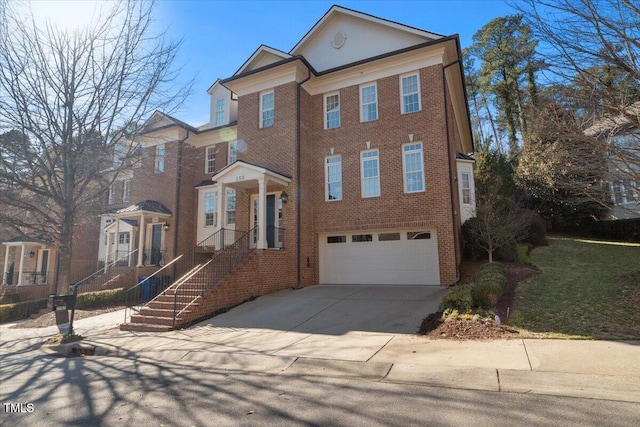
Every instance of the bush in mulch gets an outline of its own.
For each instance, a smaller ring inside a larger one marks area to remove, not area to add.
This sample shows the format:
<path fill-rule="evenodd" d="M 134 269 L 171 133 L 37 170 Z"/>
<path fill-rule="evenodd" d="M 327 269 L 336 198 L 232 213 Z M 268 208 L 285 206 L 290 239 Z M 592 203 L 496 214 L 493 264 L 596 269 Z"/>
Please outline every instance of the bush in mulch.
<path fill-rule="evenodd" d="M 36 313 L 47 306 L 47 299 L 41 299 L 43 300 L 28 301 L 9 304 L 4 304 L 0 305 L 0 323 L 23 319 L 28 317 L 32 314 Z"/>

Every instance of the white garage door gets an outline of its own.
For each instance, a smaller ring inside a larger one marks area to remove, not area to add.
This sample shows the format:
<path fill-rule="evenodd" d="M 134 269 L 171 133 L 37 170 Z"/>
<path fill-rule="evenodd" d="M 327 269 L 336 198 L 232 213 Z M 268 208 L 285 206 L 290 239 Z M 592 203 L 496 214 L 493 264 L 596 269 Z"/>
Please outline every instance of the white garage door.
<path fill-rule="evenodd" d="M 361 232 L 323 234 L 319 236 L 320 270 L 320 283 L 327 284 L 379 284 L 440 285 L 437 239 L 435 231 L 425 230 L 403 230 L 401 231 Z"/>

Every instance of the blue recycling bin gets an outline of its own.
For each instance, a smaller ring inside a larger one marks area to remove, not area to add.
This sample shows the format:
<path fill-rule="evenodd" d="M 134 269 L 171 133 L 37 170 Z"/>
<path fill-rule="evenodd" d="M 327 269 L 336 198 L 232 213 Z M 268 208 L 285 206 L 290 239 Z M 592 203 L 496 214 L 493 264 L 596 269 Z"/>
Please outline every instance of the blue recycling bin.
<path fill-rule="evenodd" d="M 140 285 L 141 291 L 141 296 L 143 301 L 148 301 L 152 299 L 156 296 L 158 292 L 159 278 L 155 277 L 148 278 L 144 276 L 137 277 Z"/>

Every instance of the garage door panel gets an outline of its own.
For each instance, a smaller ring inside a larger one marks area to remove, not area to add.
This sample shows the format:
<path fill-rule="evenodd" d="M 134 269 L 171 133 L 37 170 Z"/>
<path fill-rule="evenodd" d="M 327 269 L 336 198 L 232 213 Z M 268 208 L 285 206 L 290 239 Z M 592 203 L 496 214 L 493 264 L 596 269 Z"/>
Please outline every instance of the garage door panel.
<path fill-rule="evenodd" d="M 346 284 L 439 284 L 439 265 L 437 243 L 435 232 L 431 231 L 431 238 L 419 240 L 406 240 L 406 231 L 402 235 L 402 241 L 377 241 L 377 233 L 371 232 L 345 233 L 347 241 L 340 243 L 327 243 L 327 234 L 320 237 L 320 283 Z M 374 239 L 370 242 L 352 242 L 352 234 L 374 234 Z"/>

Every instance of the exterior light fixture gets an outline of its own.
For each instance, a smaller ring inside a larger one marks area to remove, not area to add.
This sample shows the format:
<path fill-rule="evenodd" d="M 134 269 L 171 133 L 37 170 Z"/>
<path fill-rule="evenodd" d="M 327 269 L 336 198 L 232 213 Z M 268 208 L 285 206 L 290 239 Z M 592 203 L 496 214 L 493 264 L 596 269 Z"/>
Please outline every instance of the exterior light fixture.
<path fill-rule="evenodd" d="M 163 225 L 163 230 L 165 230 L 165 231 L 169 230 L 170 225 L 168 224 L 170 223 L 165 222 Z"/>

